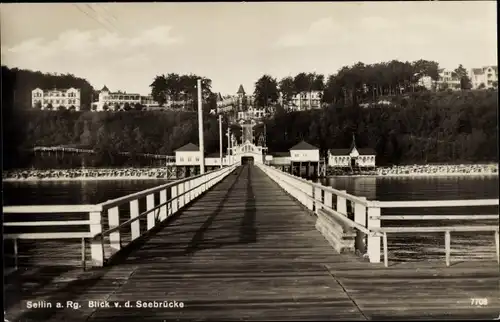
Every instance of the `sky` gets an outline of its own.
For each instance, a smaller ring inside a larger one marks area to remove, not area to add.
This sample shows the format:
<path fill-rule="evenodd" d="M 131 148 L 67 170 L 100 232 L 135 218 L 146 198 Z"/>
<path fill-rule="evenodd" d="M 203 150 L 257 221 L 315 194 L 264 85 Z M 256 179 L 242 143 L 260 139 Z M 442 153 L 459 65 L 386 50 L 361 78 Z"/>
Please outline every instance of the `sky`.
<path fill-rule="evenodd" d="M 150 85 L 156 75 L 171 73 L 187 74 L 192 73 L 212 79 L 212 90 L 224 94 L 235 94 L 241 83 L 247 92 L 253 92 L 255 80 L 266 73 L 278 79 L 304 72 L 315 72 L 327 75 L 336 73 L 342 66 L 355 64 L 358 60 L 366 64 L 393 60 L 411 61 L 422 59 L 438 61 L 441 67 L 454 69 L 461 63 L 468 69 L 497 64 L 497 38 L 496 1 L 446 1 L 402 2 L 341 2 L 187 3 L 116 3 L 0 4 L 1 52 L 2 65 L 45 72 L 68 73 L 85 78 L 98 90 L 105 85 L 112 91 L 121 90 L 145 95 L 150 93 Z"/>

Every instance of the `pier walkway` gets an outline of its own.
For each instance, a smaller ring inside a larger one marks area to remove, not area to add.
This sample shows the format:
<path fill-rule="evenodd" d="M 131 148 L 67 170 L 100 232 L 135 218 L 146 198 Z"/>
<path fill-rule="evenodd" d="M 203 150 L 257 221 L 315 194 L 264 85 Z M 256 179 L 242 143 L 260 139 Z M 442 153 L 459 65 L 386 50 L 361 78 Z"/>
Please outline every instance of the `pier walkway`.
<path fill-rule="evenodd" d="M 136 242 L 124 249 L 105 266 L 87 271 L 73 268 L 37 267 L 16 272 L 6 280 L 5 293 L 6 318 L 10 321 L 174 321 L 184 320 L 205 321 L 234 320 L 371 320 L 394 319 L 471 319 L 482 318 L 490 320 L 498 317 L 500 310 L 498 263 L 492 260 L 477 262 L 459 262 L 448 267 L 442 262 L 392 263 L 386 268 L 383 263 L 373 263 L 353 254 L 336 252 L 317 228 L 317 216 L 288 194 L 258 166 L 245 165 L 239 167 L 212 188 L 144 235 Z M 155 308 L 136 308 L 136 301 L 182 303 L 185 307 Z M 55 309 L 56 301 L 74 301 L 82 306 L 78 309 Z M 47 301 L 53 308 L 27 309 L 27 301 Z M 91 308 L 87 303 L 92 300 L 110 302 L 110 308 Z M 132 307 L 124 307 L 129 300 Z"/>

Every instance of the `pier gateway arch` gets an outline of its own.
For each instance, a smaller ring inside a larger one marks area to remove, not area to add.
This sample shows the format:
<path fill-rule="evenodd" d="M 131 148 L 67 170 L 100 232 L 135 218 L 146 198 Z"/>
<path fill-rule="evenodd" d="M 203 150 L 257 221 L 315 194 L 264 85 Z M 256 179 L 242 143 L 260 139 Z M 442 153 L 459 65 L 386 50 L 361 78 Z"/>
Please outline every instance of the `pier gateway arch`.
<path fill-rule="evenodd" d="M 263 147 L 254 145 L 254 144 L 247 140 L 246 142 L 241 145 L 232 148 L 234 160 L 243 164 L 263 164 L 264 162 Z"/>

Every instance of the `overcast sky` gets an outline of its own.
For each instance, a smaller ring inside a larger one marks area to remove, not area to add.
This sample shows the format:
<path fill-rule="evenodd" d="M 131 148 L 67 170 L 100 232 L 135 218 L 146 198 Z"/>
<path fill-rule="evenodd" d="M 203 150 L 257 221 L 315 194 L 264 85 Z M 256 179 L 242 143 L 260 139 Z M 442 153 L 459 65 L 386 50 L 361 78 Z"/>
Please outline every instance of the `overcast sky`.
<path fill-rule="evenodd" d="M 52 4 L 0 4 L 1 48 L 2 65 L 49 72 L 70 73 L 85 78 L 99 90 L 105 83 L 112 91 L 119 90 L 150 94 L 149 86 L 155 75 L 163 73 L 193 73 L 211 78 L 213 90 L 225 94 L 234 94 L 242 83 L 247 92 L 252 92 L 256 80 L 265 72 L 279 78 L 303 72 L 334 73 L 344 65 L 351 65 L 357 62 L 372 63 L 396 59 L 413 61 L 421 58 L 438 61 L 443 68 L 455 68 L 461 62 L 467 69 L 497 64 L 496 1 L 438 2 L 430 2 L 274 3 L 146 3 Z"/>

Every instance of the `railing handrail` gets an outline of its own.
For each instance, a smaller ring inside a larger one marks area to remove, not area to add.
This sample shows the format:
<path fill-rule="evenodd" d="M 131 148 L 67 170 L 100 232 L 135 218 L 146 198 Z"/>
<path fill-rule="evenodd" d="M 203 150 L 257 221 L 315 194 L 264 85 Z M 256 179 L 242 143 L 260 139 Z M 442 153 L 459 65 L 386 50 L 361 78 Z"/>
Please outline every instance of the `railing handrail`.
<path fill-rule="evenodd" d="M 279 173 L 298 181 L 320 189 L 324 191 L 327 191 L 351 201 L 361 204 L 368 207 L 371 206 L 372 201 L 361 198 L 340 190 L 338 190 L 332 187 L 323 186 L 323 185 L 319 183 L 311 182 L 302 178 L 294 176 L 288 173 L 279 170 L 267 165 L 261 164 L 271 170 Z"/>
<path fill-rule="evenodd" d="M 59 213 L 79 213 L 98 212 L 102 211 L 102 206 L 94 204 L 86 204 L 82 205 L 28 205 L 30 206 L 23 205 L 3 206 L 3 210 L 4 214 L 18 214 L 22 213 L 26 214 Z"/>
<path fill-rule="evenodd" d="M 499 199 L 468 199 L 464 200 L 462 199 L 460 200 L 425 200 L 419 201 L 415 200 L 409 201 L 371 201 L 378 206 L 376 207 L 385 208 L 406 208 L 429 207 L 456 207 L 479 206 L 492 206 L 499 205 Z"/>
<path fill-rule="evenodd" d="M 383 233 L 402 233 L 433 232 L 444 232 L 448 231 L 453 232 L 453 231 L 460 232 L 469 232 L 492 231 L 499 231 L 498 225 L 478 225 L 474 226 L 442 226 L 420 227 L 383 227 L 371 228 L 372 232 Z"/>
<path fill-rule="evenodd" d="M 319 211 L 323 211 L 327 213 L 327 215 L 333 216 L 335 218 L 340 220 L 346 224 L 350 227 L 355 228 L 366 234 L 368 234 L 372 233 L 369 229 L 361 225 L 350 219 L 344 215 L 333 209 L 328 207 L 324 206 L 324 208 L 319 209 Z M 321 203 L 316 200 L 317 202 L 323 204 Z"/>
<path fill-rule="evenodd" d="M 139 214 L 139 215 L 124 222 L 119 225 L 97 234 L 92 238 L 99 239 L 116 231 L 142 218 L 151 212 L 156 210 L 185 195 L 197 189 L 207 182 L 203 182 L 196 186 L 189 189 L 180 194 L 175 196 L 164 202 L 158 205 Z M 211 173 L 219 171 L 220 173 L 210 180 L 215 179 L 225 174 L 225 170 L 229 171 L 231 167 L 236 167 L 233 165 L 228 167 L 208 172 L 200 176 L 207 175 Z M 179 180 L 178 184 L 183 183 L 183 180 Z M 198 175 L 194 177 L 189 177 L 192 179 L 199 177 Z M 170 186 L 164 186 L 164 188 L 168 188 Z"/>
<path fill-rule="evenodd" d="M 131 200 L 140 198 L 147 195 L 160 191 L 175 185 L 180 184 L 193 179 L 199 178 L 205 175 L 219 171 L 221 169 L 217 169 L 205 173 L 177 180 L 158 186 L 137 192 L 126 195 L 118 198 L 105 201 L 99 204 L 104 211 L 115 206 L 119 204 L 127 202 Z M 227 167 L 234 166 L 232 165 Z"/>
<path fill-rule="evenodd" d="M 500 219 L 500 215 L 496 214 L 497 215 L 491 215 L 485 214 L 487 215 L 388 215 L 374 216 L 370 216 L 370 219 L 391 220 L 481 220 Z"/>

